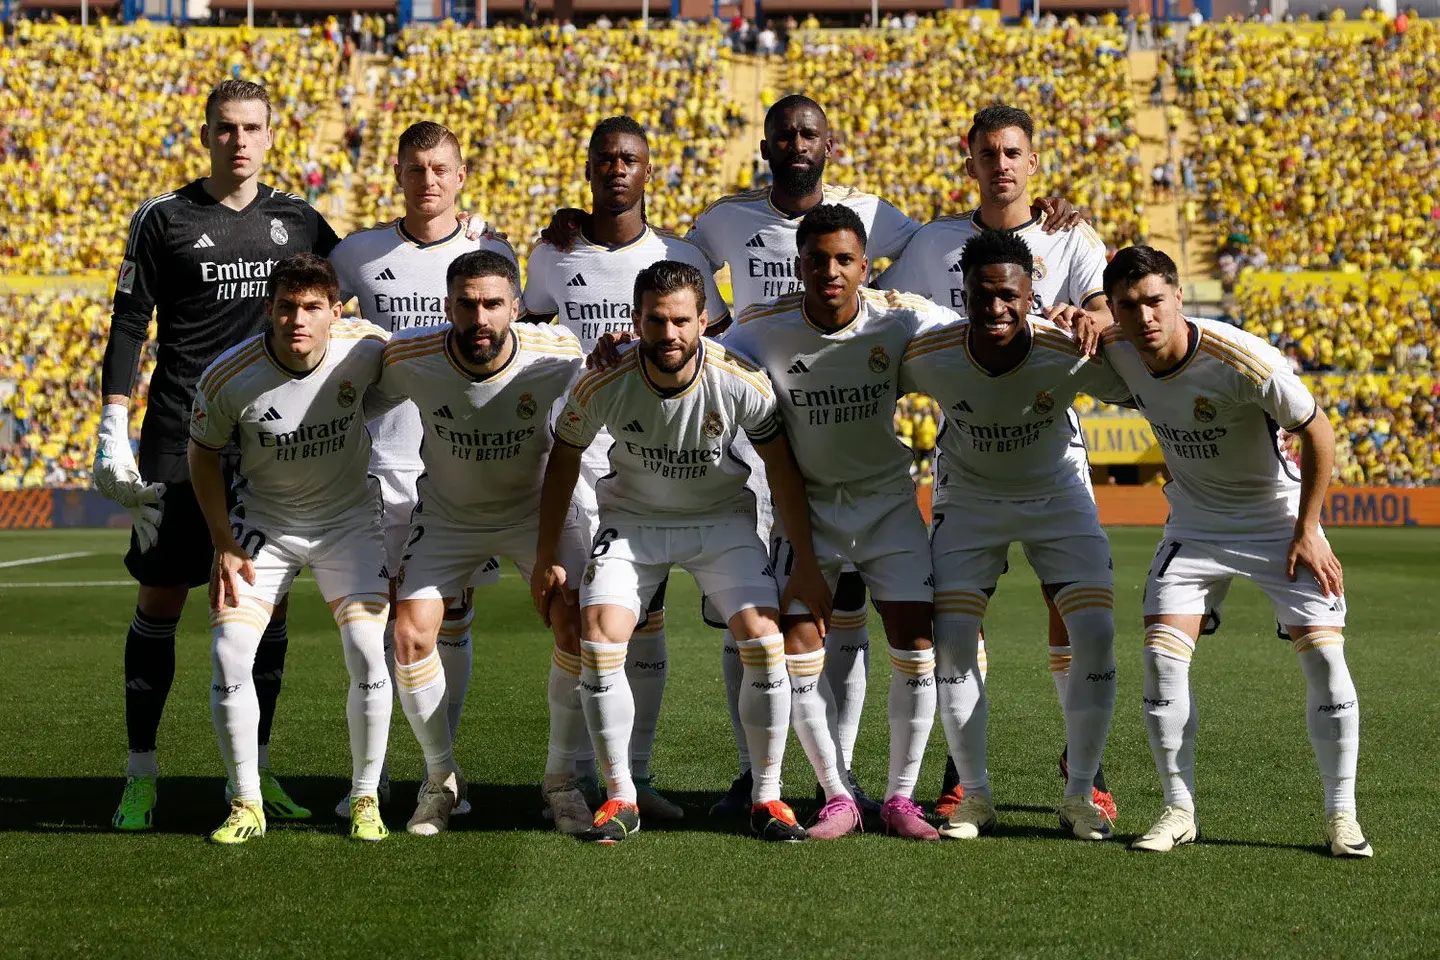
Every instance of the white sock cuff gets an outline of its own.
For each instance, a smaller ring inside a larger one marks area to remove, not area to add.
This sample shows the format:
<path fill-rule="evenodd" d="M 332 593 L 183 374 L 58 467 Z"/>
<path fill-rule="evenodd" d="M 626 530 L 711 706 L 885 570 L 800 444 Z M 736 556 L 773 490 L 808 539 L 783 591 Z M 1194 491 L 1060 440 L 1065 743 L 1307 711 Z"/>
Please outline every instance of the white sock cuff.
<path fill-rule="evenodd" d="M 829 626 L 831 631 L 838 630 L 855 630 L 864 629 L 868 622 L 868 612 L 864 607 L 857 611 L 832 611 Z"/>
<path fill-rule="evenodd" d="M 594 671 L 599 677 L 623 672 L 628 654 L 628 642 L 621 643 L 582 641 L 580 658 L 582 669 Z"/>
<path fill-rule="evenodd" d="M 397 687 L 402 691 L 417 691 L 444 677 L 443 670 L 438 651 L 432 650 L 429 655 L 413 663 L 405 664 L 397 662 L 395 666 L 395 678 Z"/>
<path fill-rule="evenodd" d="M 1169 625 L 1157 623 L 1146 627 L 1144 646 L 1146 650 L 1158 656 L 1163 656 L 1189 663 L 1193 657 L 1195 641 L 1182 631 Z"/>
<path fill-rule="evenodd" d="M 572 654 L 555 647 L 552 656 L 552 662 L 556 668 L 569 675 L 578 679 L 581 673 L 582 665 L 580 655 Z"/>
<path fill-rule="evenodd" d="M 634 632 L 634 638 L 663 638 L 665 627 L 665 610 L 663 609 L 647 613 L 643 627 L 637 628 Z"/>
<path fill-rule="evenodd" d="M 889 650 L 892 669 L 900 673 L 918 677 L 933 674 L 935 661 L 933 648 L 913 650 L 901 650 L 891 646 Z"/>
<path fill-rule="evenodd" d="M 782 666 L 785 658 L 783 636 L 777 633 L 758 638 L 745 640 L 735 640 L 743 665 L 767 668 Z"/>
<path fill-rule="evenodd" d="M 937 590 L 934 595 L 935 617 L 938 621 L 941 617 L 957 618 L 972 618 L 977 621 L 983 620 L 989 600 L 988 594 L 980 590 L 968 589 L 966 590 Z"/>
<path fill-rule="evenodd" d="M 1344 636 L 1337 631 L 1320 628 L 1302 634 L 1299 638 L 1294 640 L 1292 645 L 1297 654 L 1302 654 L 1314 650 L 1326 648 L 1344 646 Z"/>
<path fill-rule="evenodd" d="M 335 607 L 334 616 L 335 622 L 341 627 L 356 621 L 368 621 L 376 623 L 383 628 L 388 621 L 389 605 L 388 598 L 378 594 L 355 594 L 346 597 Z"/>
<path fill-rule="evenodd" d="M 225 607 L 218 611 L 210 611 L 210 624 L 213 630 L 219 630 L 228 625 L 241 628 L 252 628 L 256 634 L 263 635 L 271 616 L 257 599 L 241 596 L 236 607 Z"/>
<path fill-rule="evenodd" d="M 1064 672 L 1070 669 L 1072 660 L 1072 650 L 1069 644 L 1062 646 L 1049 645 L 1049 668 L 1052 673 Z"/>
<path fill-rule="evenodd" d="M 791 677 L 811 677 L 820 675 L 824 670 L 826 655 L 823 648 L 812 652 L 785 655 L 785 662 L 787 671 Z"/>
<path fill-rule="evenodd" d="M 1053 599 L 1057 610 L 1063 618 L 1079 612 L 1095 609 L 1113 610 L 1114 602 L 1113 586 L 1107 583 L 1071 583 L 1056 593 Z"/>
<path fill-rule="evenodd" d="M 474 607 L 469 607 L 461 617 L 453 619 L 443 619 L 437 635 L 438 642 L 454 645 L 457 639 L 470 633 L 474 617 Z"/>

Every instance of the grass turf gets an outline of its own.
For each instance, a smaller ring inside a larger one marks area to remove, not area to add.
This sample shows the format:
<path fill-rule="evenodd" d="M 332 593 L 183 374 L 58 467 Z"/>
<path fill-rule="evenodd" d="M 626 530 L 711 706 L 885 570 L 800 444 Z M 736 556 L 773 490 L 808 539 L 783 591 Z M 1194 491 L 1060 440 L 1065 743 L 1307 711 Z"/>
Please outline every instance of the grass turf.
<path fill-rule="evenodd" d="M 1433 571 L 1440 535 L 1426 530 L 1334 530 L 1331 535 L 1348 573 L 1350 662 L 1363 703 L 1360 818 L 1378 852 L 1373 862 L 1334 861 L 1323 852 L 1320 787 L 1304 729 L 1302 677 L 1261 593 L 1246 583 L 1231 590 L 1221 634 L 1201 642 L 1194 673 L 1201 728 L 1197 762 L 1204 843 L 1166 856 L 1130 854 L 1122 842 L 1088 845 L 1062 838 L 1055 819 L 1062 720 L 1045 664 L 1044 613 L 1033 577 L 1018 554 L 990 609 L 991 774 L 1002 821 L 992 840 L 912 844 L 875 835 L 777 849 L 711 824 L 704 811 L 734 773 L 716 635 L 699 622 L 694 585 L 682 574 L 670 588 L 670 677 L 655 760 L 659 786 L 688 810 L 680 829 L 649 829 L 617 848 L 583 846 L 547 831 L 537 798 L 547 733 L 544 685 L 550 648 L 515 573 L 479 597 L 474 675 L 458 753 L 471 782 L 476 811 L 438 839 L 403 834 L 420 767 L 418 749 L 397 706 L 391 737 L 396 802 L 385 812 L 394 835 L 378 846 L 349 843 L 330 810 L 348 786 L 343 670 L 338 637 L 312 582 L 298 585 L 290 616 L 291 647 L 272 747 L 273 765 L 316 818 L 235 849 L 215 849 L 201 839 L 224 816 L 220 760 L 208 714 L 208 632 L 199 591 L 180 626 L 177 677 L 161 733 L 162 780 L 155 833 L 128 837 L 108 830 L 124 767 L 122 639 L 135 599 L 119 559 L 124 538 L 111 531 L 24 532 L 0 535 L 0 561 L 86 551 L 91 556 L 0 569 L 0 957 L 334 955 L 843 957 L 929 955 L 993 957 L 1436 956 L 1440 949 L 1440 897 L 1433 877 L 1440 851 L 1426 807 L 1436 785 Z M 1140 594 L 1158 530 L 1112 530 L 1116 575 L 1120 698 L 1105 760 L 1123 841 L 1143 831 L 1161 806 L 1140 712 Z M 887 672 L 876 657 L 855 766 L 859 780 L 877 795 L 885 785 Z M 792 736 L 786 760 L 787 796 L 806 817 L 814 781 Z M 933 802 L 945 753 L 938 719 L 921 779 L 920 800 Z"/>

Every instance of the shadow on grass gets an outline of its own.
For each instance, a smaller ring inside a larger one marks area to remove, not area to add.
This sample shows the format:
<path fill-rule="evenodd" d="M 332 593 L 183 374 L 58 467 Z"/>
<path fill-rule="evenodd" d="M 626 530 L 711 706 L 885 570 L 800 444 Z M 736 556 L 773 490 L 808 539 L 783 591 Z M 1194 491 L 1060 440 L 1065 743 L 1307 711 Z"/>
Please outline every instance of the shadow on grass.
<path fill-rule="evenodd" d="M 0 833 L 112 833 L 111 819 L 125 783 L 122 777 L 0 777 Z M 451 819 L 453 832 L 551 831 L 553 827 L 542 815 L 543 807 L 538 784 L 492 784 L 470 782 L 471 813 Z M 152 833 L 203 836 L 215 828 L 225 817 L 224 780 L 218 777 L 161 777 Z M 349 825 L 334 814 L 335 805 L 349 790 L 349 782 L 339 777 L 286 776 L 282 781 L 294 800 L 312 810 L 310 819 L 302 821 L 269 820 L 268 829 L 344 834 Z M 665 795 L 684 809 L 685 818 L 674 822 L 645 820 L 646 831 L 738 833 L 749 829 L 745 821 L 709 818 L 708 809 L 722 795 L 718 792 L 666 791 Z M 382 811 L 391 830 L 401 830 L 413 811 L 419 783 L 413 780 L 392 781 L 390 801 Z"/>

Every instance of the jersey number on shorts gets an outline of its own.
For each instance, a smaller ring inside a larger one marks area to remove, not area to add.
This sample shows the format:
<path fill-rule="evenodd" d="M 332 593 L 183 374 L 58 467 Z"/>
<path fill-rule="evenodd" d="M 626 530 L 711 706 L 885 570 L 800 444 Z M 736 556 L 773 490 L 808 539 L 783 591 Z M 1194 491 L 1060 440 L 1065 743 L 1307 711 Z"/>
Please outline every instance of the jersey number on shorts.
<path fill-rule="evenodd" d="M 614 528 L 607 528 L 599 533 L 595 541 L 590 555 L 590 559 L 596 559 L 606 554 L 610 548 L 611 542 L 618 537 L 618 531 Z"/>
<path fill-rule="evenodd" d="M 263 532 L 256 529 L 246 530 L 241 523 L 236 522 L 231 525 L 232 534 L 236 541 L 252 560 L 256 559 L 267 543 L 267 539 Z"/>
<path fill-rule="evenodd" d="M 771 562 L 775 572 L 787 577 L 792 575 L 795 558 L 793 544 L 789 541 L 782 537 L 774 537 L 772 541 Z M 781 562 L 782 551 L 784 555 L 784 562 L 782 566 Z"/>
<path fill-rule="evenodd" d="M 411 549 L 425 535 L 425 527 L 422 525 L 415 525 L 405 545 L 402 562 L 412 559 Z"/>

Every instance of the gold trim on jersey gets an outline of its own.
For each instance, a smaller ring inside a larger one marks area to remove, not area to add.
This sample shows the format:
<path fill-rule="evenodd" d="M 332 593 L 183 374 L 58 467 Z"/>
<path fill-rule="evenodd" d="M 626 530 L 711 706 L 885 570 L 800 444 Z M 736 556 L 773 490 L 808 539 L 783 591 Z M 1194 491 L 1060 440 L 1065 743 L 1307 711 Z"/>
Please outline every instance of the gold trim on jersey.
<path fill-rule="evenodd" d="M 969 324 L 968 321 L 934 331 L 913 339 L 902 359 L 902 363 L 908 362 L 931 353 L 958 347 L 965 348 L 965 342 L 968 338 Z"/>
<path fill-rule="evenodd" d="M 1076 358 L 1084 357 L 1084 353 L 1080 346 L 1067 336 L 1059 331 L 1036 327 L 1032 324 L 1031 328 L 1037 343 L 1041 345 Z"/>
<path fill-rule="evenodd" d="M 578 380 L 571 392 L 573 399 L 583 407 L 588 405 L 598 391 L 625 374 L 632 373 L 638 363 L 639 356 L 638 347 L 624 354 L 616 366 L 606 369 L 598 369 L 587 372 Z"/>
<path fill-rule="evenodd" d="M 328 341 L 324 354 L 316 365 L 309 370 L 301 371 L 293 370 L 285 366 L 275 353 L 268 334 L 261 336 L 264 356 L 276 370 L 291 380 L 304 380 L 325 366 L 330 357 Z"/>
<path fill-rule="evenodd" d="M 1147 370 L 1154 379 L 1163 380 L 1169 380 L 1177 376 L 1185 370 L 1199 354 L 1205 338 L 1204 333 L 1197 325 L 1186 319 L 1187 334 L 1192 329 L 1195 334 L 1195 342 L 1188 346 L 1186 355 L 1174 366 L 1164 371 L 1158 373 L 1149 369 L 1146 363 Z"/>
<path fill-rule="evenodd" d="M 732 354 L 726 353 L 707 347 L 706 360 L 715 366 L 717 370 L 728 373 L 754 388 L 767 398 L 774 397 L 773 388 L 767 376 L 746 364 L 738 363 L 739 358 Z"/>
<path fill-rule="evenodd" d="M 511 330 L 515 332 L 522 347 L 529 352 L 549 354 L 583 359 L 584 355 L 578 341 L 572 338 L 548 337 L 538 333 L 518 328 L 512 325 Z"/>
<path fill-rule="evenodd" d="M 817 332 L 827 337 L 842 333 L 855 325 L 861 318 L 864 313 L 867 301 L 863 293 L 857 292 L 857 309 L 855 315 L 847 322 L 834 329 L 827 329 L 816 324 L 808 315 L 803 299 L 800 305 L 800 315 L 805 324 Z"/>
<path fill-rule="evenodd" d="M 218 363 L 209 368 L 201 377 L 197 387 L 213 402 L 219 391 L 233 376 L 251 365 L 264 352 L 263 343 L 265 339 L 264 335 L 260 335 L 237 351 L 232 357 L 222 363 Z"/>
<path fill-rule="evenodd" d="M 595 242 L 588 239 L 582 233 L 577 237 L 577 241 L 595 249 L 612 253 L 628 249 L 642 242 L 655 231 L 647 222 L 641 233 L 632 240 L 613 246 Z"/>
<path fill-rule="evenodd" d="M 640 370 L 641 377 L 646 386 L 662 400 L 674 400 L 682 398 L 693 392 L 702 381 L 705 367 L 710 359 L 708 350 L 703 340 L 697 349 L 697 362 L 691 380 L 674 392 L 670 392 L 670 388 L 663 388 L 652 381 L 642 356 L 638 365 Z M 634 353 L 638 355 L 641 348 L 637 347 Z"/>
<path fill-rule="evenodd" d="M 1030 334 L 1025 356 L 1010 369 L 1001 373 L 993 373 L 976 358 L 971 350 L 970 343 L 970 337 L 967 335 L 963 343 L 966 355 L 969 360 L 976 370 L 989 379 L 996 380 L 1008 377 L 1025 368 L 1033 354 L 1037 339 L 1035 328 L 1025 320 L 1024 324 L 1026 329 Z M 969 327 L 973 331 L 973 324 Z"/>
<path fill-rule="evenodd" d="M 926 311 L 935 305 L 933 301 L 921 295 L 894 290 L 878 290 L 867 287 L 862 287 L 859 294 L 874 306 L 889 309 L 905 308 L 920 311 Z"/>
<path fill-rule="evenodd" d="M 381 328 L 367 321 L 351 321 L 343 319 L 333 323 L 330 330 L 331 339 L 353 340 L 374 339 L 386 344 L 391 336 Z"/>
<path fill-rule="evenodd" d="M 405 230 L 402 219 L 396 223 L 395 229 L 397 234 L 402 241 L 420 250 L 430 250 L 439 249 L 449 245 L 466 236 L 468 225 L 457 222 L 456 230 L 447 236 L 435 241 L 425 242 L 416 238 Z"/>
<path fill-rule="evenodd" d="M 1027 233 L 1039 227 L 1044 222 L 1044 215 L 1034 216 L 1025 223 L 1015 228 L 991 228 L 980 219 L 981 209 L 978 207 L 973 210 L 969 216 L 972 223 L 976 229 L 982 232 L 993 229 L 1018 235 Z"/>
<path fill-rule="evenodd" d="M 800 291 L 783 295 L 772 302 L 752 304 L 742 310 L 736 320 L 737 324 L 744 324 L 756 319 L 778 315 L 794 309 L 803 303 L 804 292 Z"/>
<path fill-rule="evenodd" d="M 746 202 L 764 199 L 768 196 L 769 188 L 758 188 L 753 190 L 740 192 L 735 194 L 722 197 L 711 203 L 702 210 L 701 217 L 712 210 L 724 204 L 736 202 Z"/>
<path fill-rule="evenodd" d="M 448 328 L 424 336 L 402 339 L 393 339 L 388 342 L 382 354 L 382 366 L 387 366 L 404 360 L 415 359 L 433 354 L 443 348 Z"/>
<path fill-rule="evenodd" d="M 1258 387 L 1263 385 L 1267 375 L 1260 374 L 1244 359 L 1217 346 L 1215 341 L 1207 339 L 1201 342 L 1198 352 L 1202 352 L 1214 359 L 1232 368 L 1254 383 Z"/>
<path fill-rule="evenodd" d="M 1264 384 L 1273 374 L 1266 363 L 1259 357 L 1241 345 L 1218 337 L 1203 330 L 1200 348 L 1215 358 L 1236 368 L 1259 386 Z"/>

